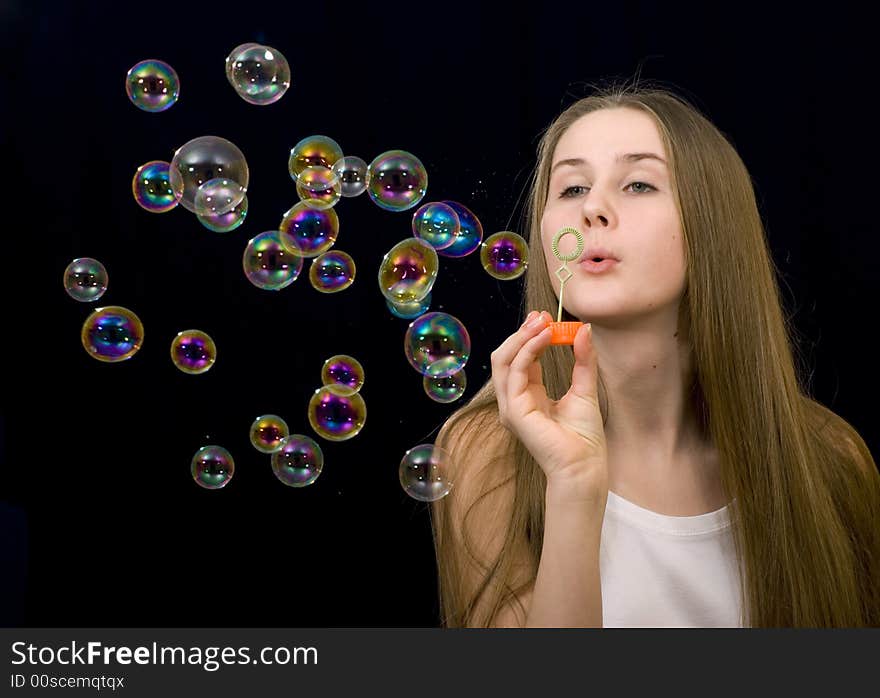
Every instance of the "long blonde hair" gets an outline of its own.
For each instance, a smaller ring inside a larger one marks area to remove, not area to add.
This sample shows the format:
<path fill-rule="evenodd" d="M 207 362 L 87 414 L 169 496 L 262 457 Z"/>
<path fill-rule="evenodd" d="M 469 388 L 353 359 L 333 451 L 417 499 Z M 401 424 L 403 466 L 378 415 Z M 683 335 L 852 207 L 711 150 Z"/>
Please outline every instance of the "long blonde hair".
<path fill-rule="evenodd" d="M 880 625 L 880 473 L 863 439 L 851 425 L 808 395 L 806 364 L 799 352 L 797 333 L 783 313 L 776 275 L 749 173 L 734 148 L 720 131 L 685 99 L 662 87 L 610 86 L 572 104 L 542 133 L 526 209 L 530 259 L 525 281 L 524 309 L 555 309 L 559 302 L 551 285 L 541 243 L 540 225 L 547 197 L 551 162 L 559 137 L 579 118 L 598 109 L 628 108 L 640 110 L 655 119 L 668 155 L 673 189 L 685 241 L 687 284 L 678 314 L 691 347 L 694 368 L 693 399 L 705 433 L 718 451 L 726 500 L 735 503 L 733 534 L 740 573 L 744 623 L 753 627 L 851 627 Z M 441 624 L 445 627 L 488 625 L 498 610 L 529 585 L 513 586 L 516 550 L 528 549 L 533 582 L 543 541 L 545 480 L 543 472 L 520 442 L 499 424 L 496 398 L 491 378 L 467 404 L 450 416 L 441 435 L 455 431 L 457 453 L 477 452 L 489 429 L 504 445 L 496 455 L 513 474 L 481 493 L 467 514 L 491 491 L 513 478 L 514 497 L 503 543 L 496 559 L 480 560 L 468 542 L 468 515 L 463 520 L 464 546 L 456 543 L 447 500 L 435 501 L 431 511 L 440 595 Z M 569 389 L 574 358 L 570 346 L 550 346 L 540 360 L 548 397 L 558 400 Z M 460 574 L 466 556 L 486 572 L 480 587 L 469 593 Z M 606 421 L 608 402 L 599 364 L 599 401 Z M 577 319 L 563 311 L 565 321 Z"/>

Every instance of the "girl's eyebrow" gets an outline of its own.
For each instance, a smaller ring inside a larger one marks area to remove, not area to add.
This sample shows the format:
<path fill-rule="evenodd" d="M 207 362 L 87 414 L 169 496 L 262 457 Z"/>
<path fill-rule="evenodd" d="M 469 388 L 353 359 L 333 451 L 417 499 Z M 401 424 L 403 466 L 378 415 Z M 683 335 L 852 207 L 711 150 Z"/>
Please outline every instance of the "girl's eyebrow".
<path fill-rule="evenodd" d="M 665 167 L 666 163 L 665 160 L 656 154 L 648 152 L 618 154 L 615 159 L 615 162 L 637 162 L 646 159 L 651 159 L 661 162 Z M 585 165 L 590 166 L 586 160 L 581 158 L 569 158 L 561 160 L 554 164 L 551 170 L 551 174 L 559 167 L 565 165 L 576 167 Z"/>

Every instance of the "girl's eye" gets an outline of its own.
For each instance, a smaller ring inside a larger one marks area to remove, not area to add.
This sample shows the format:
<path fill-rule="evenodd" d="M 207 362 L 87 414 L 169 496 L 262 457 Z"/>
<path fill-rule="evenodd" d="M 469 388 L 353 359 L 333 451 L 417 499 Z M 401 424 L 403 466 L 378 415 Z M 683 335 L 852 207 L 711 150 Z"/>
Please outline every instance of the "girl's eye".
<path fill-rule="evenodd" d="M 560 195 L 560 198 L 570 198 L 579 194 L 576 190 L 584 190 L 589 188 L 581 185 L 575 185 L 566 188 Z M 632 187 L 635 185 L 641 185 L 647 189 L 643 189 L 635 190 L 635 193 L 646 193 L 651 190 L 656 190 L 656 188 L 646 182 L 635 181 L 626 186 L 627 188 Z"/>

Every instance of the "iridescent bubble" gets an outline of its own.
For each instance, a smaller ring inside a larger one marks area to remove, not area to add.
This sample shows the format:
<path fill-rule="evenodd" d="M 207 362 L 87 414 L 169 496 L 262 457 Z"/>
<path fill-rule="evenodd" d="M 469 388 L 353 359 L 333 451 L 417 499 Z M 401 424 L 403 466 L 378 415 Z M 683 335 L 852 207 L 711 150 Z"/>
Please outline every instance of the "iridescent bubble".
<path fill-rule="evenodd" d="M 313 259 L 309 272 L 311 284 L 317 290 L 324 293 L 334 293 L 348 288 L 354 281 L 356 270 L 355 263 L 351 256 L 341 250 L 330 250 Z"/>
<path fill-rule="evenodd" d="M 91 302 L 97 300 L 105 293 L 109 282 L 107 271 L 101 262 L 92 258 L 75 258 L 66 268 L 64 274 L 64 287 L 69 296 L 75 300 L 82 302 Z"/>
<path fill-rule="evenodd" d="M 137 170 L 132 180 L 132 190 L 136 203 L 147 211 L 153 213 L 163 213 L 174 209 L 179 202 L 170 184 L 169 163 L 165 161 L 155 160 L 141 165 Z"/>
<path fill-rule="evenodd" d="M 251 283 L 261 289 L 278 291 L 288 286 L 298 278 L 304 264 L 303 257 L 290 253 L 290 246 L 284 246 L 281 242 L 281 233 L 277 231 L 265 231 L 251 239 L 246 246 L 243 256 L 243 266 L 245 275 Z"/>
<path fill-rule="evenodd" d="M 429 398 L 439 403 L 450 403 L 460 398 L 465 392 L 467 385 L 465 370 L 462 369 L 449 376 L 441 377 L 423 376 L 423 387 Z"/>
<path fill-rule="evenodd" d="M 306 258 L 313 258 L 327 251 L 335 244 L 339 230 L 339 217 L 333 209 L 319 210 L 307 206 L 304 202 L 300 201 L 285 213 L 279 226 L 282 244 L 290 246 L 292 251 Z"/>
<path fill-rule="evenodd" d="M 455 258 L 463 257 L 475 251 L 479 246 L 483 237 L 483 229 L 481 223 L 472 211 L 458 202 L 446 200 L 444 203 L 452 207 L 459 216 L 460 224 L 460 230 L 453 244 L 438 252 L 443 256 Z"/>
<path fill-rule="evenodd" d="M 166 110 L 176 103 L 179 96 L 180 86 L 178 75 L 170 65 L 160 60 L 148 59 L 135 64 L 128 72 L 126 76 L 126 92 L 131 102 L 140 109 L 149 112 L 160 112 Z"/>
<path fill-rule="evenodd" d="M 411 365 L 421 374 L 432 377 L 444 377 L 449 376 L 463 369 L 467 362 L 471 351 L 471 343 L 469 334 L 463 324 L 454 316 L 441 312 L 431 312 L 421 316 L 410 323 L 404 338 L 404 348 L 406 356 Z"/>
<path fill-rule="evenodd" d="M 288 171 L 295 182 L 303 170 L 311 166 L 319 166 L 331 168 L 343 157 L 342 149 L 336 141 L 326 136 L 320 135 L 313 135 L 300 140 L 291 150 L 288 163 Z"/>
<path fill-rule="evenodd" d="M 490 236 L 481 244 L 480 257 L 484 270 L 493 277 L 500 280 L 512 280 L 522 275 L 526 270 L 528 263 L 528 244 L 524 238 L 515 232 L 507 231 L 501 231 Z"/>
<path fill-rule="evenodd" d="M 225 213 L 217 215 L 197 215 L 197 218 L 202 225 L 213 232 L 224 233 L 237 229 L 244 221 L 248 210 L 248 200 L 246 195 L 239 204 L 229 211 Z"/>
<path fill-rule="evenodd" d="M 386 304 L 391 313 L 397 317 L 403 319 L 413 319 L 423 314 L 429 310 L 431 302 L 431 292 L 424 298 L 418 301 L 407 302 L 403 303 L 394 303 L 386 298 Z"/>
<path fill-rule="evenodd" d="M 431 244 L 437 251 L 450 247 L 455 241 L 460 231 L 460 221 L 458 215 L 454 209 L 446 203 L 438 202 L 430 202 L 420 207 L 413 216 L 412 227 L 414 236 Z"/>
<path fill-rule="evenodd" d="M 120 306 L 106 306 L 95 310 L 86 318 L 81 331 L 81 341 L 86 352 L 95 359 L 105 362 L 118 362 L 131 358 L 141 347 L 144 337 L 144 329 L 140 320 L 132 311 Z"/>
<path fill-rule="evenodd" d="M 449 478 L 451 470 L 451 456 L 446 450 L 433 444 L 421 444 L 407 451 L 399 464 L 399 481 L 405 492 L 414 499 L 424 502 L 431 502 L 436 501 L 447 495 L 454 485 Z"/>
<path fill-rule="evenodd" d="M 197 190 L 194 199 L 194 211 L 197 216 L 210 217 L 218 217 L 229 212 L 242 202 L 246 194 L 246 189 L 236 182 L 226 178 L 214 178 L 200 185 Z"/>
<path fill-rule="evenodd" d="M 391 150 L 378 155 L 368 166 L 367 189 L 371 199 L 383 209 L 396 212 L 406 210 L 418 204 L 425 195 L 428 182 L 427 172 L 422 163 L 415 155 L 403 150 Z"/>
<path fill-rule="evenodd" d="M 354 156 L 346 156 L 336 161 L 332 168 L 341 182 L 341 195 L 344 197 L 354 197 L 360 195 L 366 190 L 367 184 L 366 180 L 368 168 L 367 163 L 361 158 Z"/>
<path fill-rule="evenodd" d="M 357 435 L 363 427 L 366 419 L 366 406 L 363 398 L 359 393 L 349 394 L 347 390 L 333 385 L 326 385 L 316 390 L 309 403 L 308 410 L 308 416 L 310 424 L 317 434 L 330 441 L 341 441 L 349 439 Z"/>
<path fill-rule="evenodd" d="M 207 445 L 199 449 L 193 457 L 191 463 L 191 473 L 194 480 L 197 484 L 206 489 L 215 490 L 225 487 L 233 476 L 235 468 L 233 458 L 228 450 L 218 445 Z"/>
<path fill-rule="evenodd" d="M 296 191 L 302 202 L 311 208 L 322 210 L 332 208 L 340 200 L 342 188 L 340 180 L 333 169 L 322 166 L 310 166 L 305 168 L 300 172 L 296 184 Z"/>
<path fill-rule="evenodd" d="M 304 487 L 313 483 L 320 474 L 323 468 L 324 460 L 323 453 L 318 443 L 308 436 L 300 434 L 293 434 L 283 439 L 278 450 L 271 454 L 271 463 L 273 472 L 278 479 L 286 485 L 294 487 Z"/>
<path fill-rule="evenodd" d="M 249 169 L 244 156 L 240 149 L 227 139 L 215 136 L 201 136 L 187 142 L 176 151 L 169 168 L 169 180 L 175 196 L 188 211 L 196 213 L 195 202 L 196 193 L 202 184 L 216 178 L 224 178 L 238 184 L 242 189 L 238 198 L 234 200 L 233 206 L 238 205 L 243 198 L 249 184 Z"/>
<path fill-rule="evenodd" d="M 215 364 L 217 352 L 215 343 L 209 335 L 202 331 L 195 329 L 178 332 L 172 341 L 170 353 L 174 365 L 183 372 L 189 374 L 201 374 L 210 369 Z"/>
<path fill-rule="evenodd" d="M 285 93 L 290 85 L 291 75 L 289 65 L 284 56 L 276 49 L 261 45 L 251 45 L 240 49 L 231 62 L 231 68 L 227 72 L 230 81 L 239 96 L 250 104 L 265 105 L 278 101 Z"/>
<path fill-rule="evenodd" d="M 364 384 L 365 377 L 363 367 L 359 361 L 350 355 L 340 354 L 328 359 L 324 362 L 321 373 L 322 385 L 334 385 L 341 394 L 353 394 L 358 392 Z"/>
<path fill-rule="evenodd" d="M 431 291 L 439 269 L 439 261 L 437 253 L 430 244 L 417 238 L 407 238 L 395 245 L 383 258 L 379 268 L 378 279 L 380 290 L 385 298 L 396 304 L 419 301 Z"/>
<path fill-rule="evenodd" d="M 250 430 L 250 440 L 252 444 L 258 451 L 268 454 L 278 451 L 282 446 L 284 441 L 289 435 L 289 428 L 286 422 L 279 416 L 272 414 L 268 414 L 257 417 L 252 424 Z"/>
<path fill-rule="evenodd" d="M 225 70 L 227 79 L 232 86 L 234 87 L 232 79 L 232 72 L 236 56 L 253 47 L 259 46 L 259 44 L 254 42 L 248 42 L 239 45 L 234 48 L 225 59 Z"/>

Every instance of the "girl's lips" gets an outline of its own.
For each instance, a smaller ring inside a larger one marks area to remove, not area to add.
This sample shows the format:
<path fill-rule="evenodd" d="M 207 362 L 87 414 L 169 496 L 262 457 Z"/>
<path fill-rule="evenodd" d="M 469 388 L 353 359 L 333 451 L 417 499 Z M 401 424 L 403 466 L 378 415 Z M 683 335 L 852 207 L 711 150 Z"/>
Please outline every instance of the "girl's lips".
<path fill-rule="evenodd" d="M 614 259 L 606 259 L 600 262 L 595 262 L 591 260 L 584 260 L 577 265 L 589 273 L 596 274 L 602 273 L 614 267 L 619 262 Z"/>

